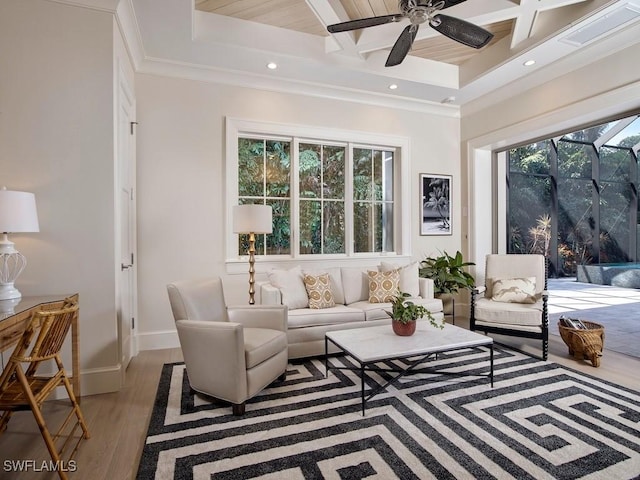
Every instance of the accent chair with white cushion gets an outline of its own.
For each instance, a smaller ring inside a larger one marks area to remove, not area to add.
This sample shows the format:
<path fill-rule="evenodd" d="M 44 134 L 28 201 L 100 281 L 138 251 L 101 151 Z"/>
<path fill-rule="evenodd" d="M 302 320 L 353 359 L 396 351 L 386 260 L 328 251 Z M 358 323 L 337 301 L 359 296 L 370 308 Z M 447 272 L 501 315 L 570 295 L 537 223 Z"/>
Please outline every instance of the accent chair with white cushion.
<path fill-rule="evenodd" d="M 216 277 L 170 283 L 167 288 L 191 388 L 200 393 L 233 403 L 233 415 L 244 415 L 246 401 L 277 379 L 285 380 L 288 361 L 286 327 L 288 307 L 260 305 L 225 306 L 222 280 Z"/>
<path fill-rule="evenodd" d="M 470 330 L 527 338 L 542 340 L 542 358 L 546 361 L 548 354 L 548 318 L 547 303 L 548 299 L 547 286 L 547 263 L 544 255 L 532 254 L 491 254 L 486 256 L 485 287 L 476 287 L 472 292 L 470 326 Z"/>

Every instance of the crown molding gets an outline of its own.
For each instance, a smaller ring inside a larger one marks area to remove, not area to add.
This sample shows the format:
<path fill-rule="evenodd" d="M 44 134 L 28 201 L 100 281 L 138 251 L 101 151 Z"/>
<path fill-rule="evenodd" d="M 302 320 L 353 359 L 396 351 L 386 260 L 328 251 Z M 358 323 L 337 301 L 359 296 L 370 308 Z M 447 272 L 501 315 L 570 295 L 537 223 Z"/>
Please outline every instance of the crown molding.
<path fill-rule="evenodd" d="M 278 78 L 276 79 L 266 75 L 251 74 L 221 69 L 203 65 L 180 62 L 146 56 L 136 67 L 136 73 L 147 74 L 235 86 L 275 92 L 308 96 L 410 111 L 455 118 L 460 118 L 460 107 L 455 105 L 441 104 L 432 102 L 381 94 L 375 94 L 348 88 L 328 86 L 323 84 Z"/>
<path fill-rule="evenodd" d="M 104 12 L 115 13 L 118 6 L 120 0 L 46 0 L 55 3 L 70 5 L 70 6 L 86 8 L 90 9 Z"/>

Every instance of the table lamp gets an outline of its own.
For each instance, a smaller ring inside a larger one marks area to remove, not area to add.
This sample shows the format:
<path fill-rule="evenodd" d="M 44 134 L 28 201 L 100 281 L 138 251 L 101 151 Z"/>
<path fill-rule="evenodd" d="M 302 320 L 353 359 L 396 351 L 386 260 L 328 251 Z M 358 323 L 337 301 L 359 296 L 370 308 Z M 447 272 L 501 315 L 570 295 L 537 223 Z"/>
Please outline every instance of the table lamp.
<path fill-rule="evenodd" d="M 249 234 L 249 240 L 249 304 L 255 304 L 254 296 L 255 294 L 254 286 L 255 282 L 255 270 L 254 266 L 255 260 L 255 234 L 272 233 L 272 210 L 271 206 L 255 204 L 246 204 L 234 206 L 232 211 L 233 221 L 233 232 L 240 234 Z"/>
<path fill-rule="evenodd" d="M 21 298 L 21 293 L 14 287 L 14 282 L 24 269 L 26 265 L 26 258 L 15 249 L 15 244 L 8 239 L 8 233 L 39 232 L 39 227 L 34 193 L 7 190 L 4 186 L 0 191 L 0 231 L 3 235 L 0 241 L 0 300 L 7 300 Z"/>

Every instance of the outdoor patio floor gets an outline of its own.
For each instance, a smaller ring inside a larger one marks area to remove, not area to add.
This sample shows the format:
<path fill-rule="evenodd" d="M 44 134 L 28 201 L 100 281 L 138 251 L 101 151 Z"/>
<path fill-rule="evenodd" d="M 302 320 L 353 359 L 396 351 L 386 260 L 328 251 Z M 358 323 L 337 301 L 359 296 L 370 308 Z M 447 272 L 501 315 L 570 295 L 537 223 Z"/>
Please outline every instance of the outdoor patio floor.
<path fill-rule="evenodd" d="M 605 326 L 605 348 L 610 350 L 640 358 L 640 290 L 635 289 L 577 282 L 575 278 L 548 279 L 549 303 L 549 318 L 550 334 L 559 335 L 557 324 L 561 315 L 583 319 L 599 323 Z"/>

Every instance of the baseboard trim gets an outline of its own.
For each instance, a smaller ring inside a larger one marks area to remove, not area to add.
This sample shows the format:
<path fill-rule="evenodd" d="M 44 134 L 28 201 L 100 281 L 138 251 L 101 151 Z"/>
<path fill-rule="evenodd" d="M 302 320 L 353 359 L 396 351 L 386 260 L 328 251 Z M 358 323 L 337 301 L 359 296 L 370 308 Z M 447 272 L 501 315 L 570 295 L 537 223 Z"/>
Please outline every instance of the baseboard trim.
<path fill-rule="evenodd" d="M 164 331 L 145 333 L 138 333 L 136 337 L 137 344 L 139 351 L 164 349 L 173 348 L 179 348 L 180 346 L 179 339 L 176 330 L 170 330 L 168 331 Z"/>
<path fill-rule="evenodd" d="M 121 363 L 114 366 L 91 369 L 81 371 L 81 390 L 82 396 L 89 395 L 94 395 L 119 391 L 122 387 L 123 375 Z"/>
<path fill-rule="evenodd" d="M 119 364 L 114 366 L 101 368 L 90 369 L 81 371 L 80 376 L 80 381 L 81 397 L 116 392 L 120 390 L 122 386 L 122 380 L 123 378 L 121 365 Z M 58 387 L 52 395 L 51 399 L 64 399 L 68 398 L 66 390 L 62 387 Z"/>

